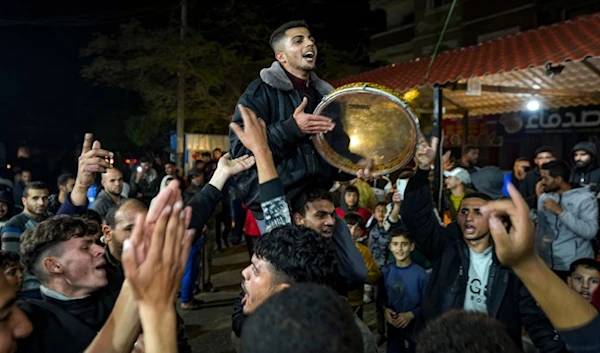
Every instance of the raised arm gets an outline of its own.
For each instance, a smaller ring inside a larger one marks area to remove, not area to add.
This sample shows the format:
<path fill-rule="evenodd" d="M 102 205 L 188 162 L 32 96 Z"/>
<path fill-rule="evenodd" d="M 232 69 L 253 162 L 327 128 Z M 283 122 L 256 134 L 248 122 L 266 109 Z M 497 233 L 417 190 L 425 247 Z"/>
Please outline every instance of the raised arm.
<path fill-rule="evenodd" d="M 215 208 L 223 197 L 222 190 L 227 181 L 233 176 L 252 167 L 256 161 L 253 156 L 245 155 L 236 159 L 231 160 L 228 152 L 220 158 L 217 167 L 208 185 L 204 186 L 200 192 L 195 194 L 193 198 L 188 203 L 192 210 L 192 217 L 190 225 L 190 229 L 196 229 L 199 233 L 215 210 Z"/>
<path fill-rule="evenodd" d="M 244 129 L 235 123 L 231 123 L 231 130 L 253 154 L 256 162 L 262 209 L 264 214 L 267 232 L 280 226 L 292 224 L 290 209 L 285 194 L 283 186 L 280 180 L 274 164 L 273 156 L 268 144 L 268 140 L 265 123 L 262 119 L 258 118 L 252 110 L 240 105 L 238 108 L 242 115 L 244 123 Z"/>
<path fill-rule="evenodd" d="M 434 137 L 431 148 L 424 138 L 421 138 L 420 145 L 416 155 L 418 166 L 415 176 L 410 179 L 407 186 L 401 208 L 402 221 L 413 238 L 421 251 L 428 260 L 432 262 L 440 258 L 442 253 L 452 239 L 445 233 L 449 231 L 439 223 L 434 213 L 434 205 L 432 200 L 429 180 L 428 175 L 434 160 L 439 140 Z"/>
<path fill-rule="evenodd" d="M 600 323 L 597 310 L 563 282 L 552 270 L 548 268 L 535 252 L 534 247 L 535 238 L 533 222 L 529 219 L 529 209 L 525 200 L 511 183 L 508 190 L 512 200 L 506 200 L 490 202 L 482 208 L 482 212 L 490 214 L 490 231 L 495 243 L 495 250 L 499 260 L 505 265 L 511 266 L 555 328 L 558 330 L 570 351 L 575 353 L 592 352 L 600 351 L 600 343 L 597 339 L 595 334 L 585 335 L 600 329 Z M 499 217 L 503 215 L 509 215 L 512 225 L 508 233 Z"/>

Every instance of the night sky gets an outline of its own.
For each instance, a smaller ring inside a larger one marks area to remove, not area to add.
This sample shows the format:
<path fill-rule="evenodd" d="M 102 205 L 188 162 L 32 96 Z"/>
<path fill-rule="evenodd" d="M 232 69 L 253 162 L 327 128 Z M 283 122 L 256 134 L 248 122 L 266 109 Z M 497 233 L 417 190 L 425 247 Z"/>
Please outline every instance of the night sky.
<path fill-rule="evenodd" d="M 87 131 L 96 131 L 111 114 L 123 110 L 127 106 L 131 111 L 136 105 L 136 95 L 119 89 L 96 86 L 80 76 L 80 69 L 89 61 L 80 57 L 80 50 L 86 47 L 95 33 L 111 34 L 117 31 L 119 25 L 137 17 L 146 26 L 161 27 L 178 21 L 178 0 L 79 1 L 7 0 L 0 2 L 0 113 L 1 120 L 0 141 L 7 146 L 9 157 L 14 156 L 18 144 L 28 144 L 45 151 L 56 150 L 72 150 L 80 143 L 82 134 Z M 344 11 L 355 9 L 355 17 L 333 16 L 329 14 L 343 10 L 331 2 L 320 0 L 320 6 L 329 6 L 330 12 L 321 8 L 317 11 L 311 6 L 312 1 L 301 1 L 302 7 L 294 10 L 295 18 L 281 18 L 271 15 L 271 20 L 280 24 L 289 20 L 303 18 L 311 23 L 311 19 L 327 22 L 327 35 L 348 43 L 356 42 L 358 38 L 344 35 L 354 23 L 367 21 L 364 10 L 368 8 L 368 0 L 363 0 L 358 8 L 354 4 L 345 6 Z M 195 6 L 194 14 L 209 2 L 189 0 L 191 6 Z M 287 6 L 294 1 L 282 0 L 277 6 Z"/>
<path fill-rule="evenodd" d="M 1 1 L 0 8 L 0 112 L 2 124 L 0 138 L 12 152 L 18 144 L 27 143 L 46 149 L 73 147 L 80 139 L 83 132 L 94 128 L 97 119 L 125 105 L 125 91 L 93 86 L 93 83 L 81 78 L 80 71 L 86 60 L 79 57 L 79 52 L 92 38 L 93 32 L 110 33 L 117 29 L 118 24 L 102 22 L 119 21 L 118 14 L 129 14 L 132 9 L 147 9 L 149 12 L 134 12 L 143 20 L 157 22 L 161 20 L 157 15 L 169 10 L 169 5 L 154 4 L 150 1 L 129 1 L 124 5 L 122 1 L 107 0 L 95 2 L 25 0 L 21 1 Z M 163 11 L 150 12 L 155 8 Z"/>

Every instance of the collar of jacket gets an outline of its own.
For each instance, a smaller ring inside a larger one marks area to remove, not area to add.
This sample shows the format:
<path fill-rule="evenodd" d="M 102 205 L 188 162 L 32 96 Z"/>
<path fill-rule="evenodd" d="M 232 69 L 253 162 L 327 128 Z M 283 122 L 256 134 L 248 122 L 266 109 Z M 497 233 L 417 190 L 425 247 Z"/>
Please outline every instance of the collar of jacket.
<path fill-rule="evenodd" d="M 286 91 L 293 91 L 293 85 L 291 81 L 287 76 L 283 68 L 279 62 L 274 61 L 270 67 L 262 69 L 260 72 L 260 79 L 268 85 L 279 90 Z M 318 92 L 322 95 L 328 95 L 334 88 L 329 83 L 321 79 L 313 72 L 310 72 L 309 81 L 311 81 Z"/>

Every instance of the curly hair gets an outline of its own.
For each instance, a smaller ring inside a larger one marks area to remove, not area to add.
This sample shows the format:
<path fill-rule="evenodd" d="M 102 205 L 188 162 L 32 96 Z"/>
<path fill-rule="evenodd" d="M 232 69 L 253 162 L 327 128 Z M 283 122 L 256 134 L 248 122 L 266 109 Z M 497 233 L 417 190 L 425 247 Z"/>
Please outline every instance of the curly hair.
<path fill-rule="evenodd" d="M 295 284 L 271 296 L 250 316 L 245 324 L 242 338 L 242 352 L 247 353 L 272 353 L 285 352 L 320 353 L 324 352 L 333 353 L 354 353 L 363 352 L 362 335 L 348 304 L 333 291 L 323 286 L 304 283 L 306 284 Z"/>
<path fill-rule="evenodd" d="M 506 328 L 498 321 L 485 313 L 481 313 L 458 310 L 452 310 L 440 316 L 434 320 L 428 323 L 418 336 L 417 345 L 417 353 L 435 353 L 439 352 L 452 353 L 510 353 L 521 351 L 517 347 L 515 343 L 507 333 Z"/>
<path fill-rule="evenodd" d="M 336 257 L 331 239 L 325 238 L 320 233 L 308 228 L 291 225 L 287 225 L 275 229 L 261 236 L 255 244 L 255 255 L 259 258 L 269 262 L 273 271 L 273 284 L 288 283 L 299 283 L 306 282 L 333 286 L 337 267 Z"/>
<path fill-rule="evenodd" d="M 0 251 L 0 268 L 6 268 L 15 265 L 20 266 L 20 257 L 18 253 L 11 251 Z"/>
<path fill-rule="evenodd" d="M 41 259 L 48 256 L 61 256 L 62 248 L 57 245 L 68 240 L 73 237 L 84 237 L 87 233 L 88 225 L 83 219 L 67 215 L 59 215 L 47 219 L 41 222 L 34 228 L 25 232 L 21 235 L 20 254 L 22 267 L 37 277 L 43 284 L 48 279 L 41 265 Z"/>

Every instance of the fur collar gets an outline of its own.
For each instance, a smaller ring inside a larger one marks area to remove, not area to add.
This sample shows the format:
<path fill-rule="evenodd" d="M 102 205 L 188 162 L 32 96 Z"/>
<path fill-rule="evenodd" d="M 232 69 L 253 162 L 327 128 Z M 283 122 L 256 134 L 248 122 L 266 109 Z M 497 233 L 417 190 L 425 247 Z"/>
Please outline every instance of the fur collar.
<path fill-rule="evenodd" d="M 274 61 L 269 68 L 265 68 L 260 71 L 260 77 L 262 81 L 276 89 L 286 91 L 290 91 L 294 89 L 291 81 L 290 81 L 279 62 Z M 320 79 L 314 72 L 310 72 L 310 80 L 314 85 L 315 89 L 322 95 L 327 95 L 335 88 L 325 81 Z"/>

